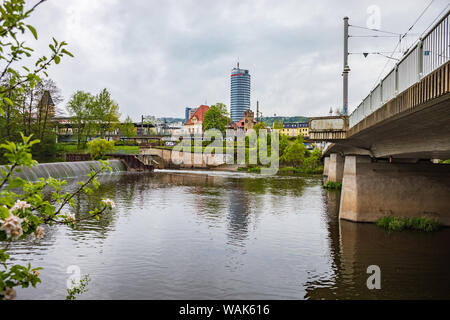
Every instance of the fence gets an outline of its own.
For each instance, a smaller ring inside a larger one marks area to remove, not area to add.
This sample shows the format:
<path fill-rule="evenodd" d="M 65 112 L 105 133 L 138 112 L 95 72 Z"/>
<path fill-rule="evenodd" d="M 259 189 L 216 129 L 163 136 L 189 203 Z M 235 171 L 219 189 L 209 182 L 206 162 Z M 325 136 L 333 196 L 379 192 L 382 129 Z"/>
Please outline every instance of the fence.
<path fill-rule="evenodd" d="M 449 10 L 440 21 L 438 21 L 435 25 L 396 65 L 388 74 L 349 116 L 349 128 L 353 127 L 366 117 L 378 109 L 383 105 L 395 97 L 450 60 L 450 37 Z"/>

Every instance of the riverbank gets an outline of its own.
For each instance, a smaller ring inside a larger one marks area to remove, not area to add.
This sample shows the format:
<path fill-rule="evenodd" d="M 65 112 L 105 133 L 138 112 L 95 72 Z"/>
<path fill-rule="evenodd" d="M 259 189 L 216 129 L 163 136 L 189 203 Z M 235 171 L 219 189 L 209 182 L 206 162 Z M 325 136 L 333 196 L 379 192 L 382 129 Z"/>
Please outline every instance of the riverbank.
<path fill-rule="evenodd" d="M 288 167 L 280 167 L 277 172 L 277 175 L 293 175 L 291 176 L 310 174 L 318 175 L 323 173 L 323 167 L 314 168 L 310 168 Z M 256 173 L 260 173 L 263 167 L 257 166 L 251 167 L 239 167 L 236 171 L 245 172 Z"/>

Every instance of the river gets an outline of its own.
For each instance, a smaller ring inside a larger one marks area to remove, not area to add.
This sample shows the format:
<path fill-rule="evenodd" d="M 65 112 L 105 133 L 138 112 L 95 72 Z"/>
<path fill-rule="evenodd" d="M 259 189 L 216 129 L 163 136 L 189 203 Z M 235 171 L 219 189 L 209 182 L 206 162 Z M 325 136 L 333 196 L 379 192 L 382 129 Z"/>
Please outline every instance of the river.
<path fill-rule="evenodd" d="M 64 226 L 47 227 L 45 238 L 38 242 L 30 240 L 13 243 L 10 252 L 14 263 L 31 263 L 33 267 L 42 266 L 41 283 L 35 288 L 17 289 L 18 299 L 65 299 L 70 266 L 79 268 L 82 275 L 89 274 L 90 280 L 87 289 L 78 299 L 419 299 L 450 299 L 450 229 L 446 228 L 431 234 L 408 231 L 391 234 L 371 224 L 359 224 L 338 220 L 339 191 L 327 191 L 321 188 L 321 176 L 289 177 L 264 177 L 256 174 L 196 171 L 164 171 L 147 174 L 116 174 L 101 178 L 102 186 L 91 196 L 78 196 L 73 212 L 80 218 L 101 199 L 107 197 L 116 201 L 116 208 L 99 220 L 84 220 L 74 229 Z M 381 269 L 381 289 L 368 290 L 366 283 L 368 276 L 367 267 L 375 264 Z"/>

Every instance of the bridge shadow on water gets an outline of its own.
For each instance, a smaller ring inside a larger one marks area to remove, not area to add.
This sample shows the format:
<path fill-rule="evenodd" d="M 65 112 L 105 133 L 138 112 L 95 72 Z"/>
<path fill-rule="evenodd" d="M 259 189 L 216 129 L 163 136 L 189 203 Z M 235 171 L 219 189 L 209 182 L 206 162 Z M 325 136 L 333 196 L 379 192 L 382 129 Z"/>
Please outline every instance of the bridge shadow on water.
<path fill-rule="evenodd" d="M 450 228 L 445 228 L 433 233 L 427 233 L 411 231 L 393 232 L 388 232 L 371 223 L 356 223 L 338 219 L 339 209 L 340 192 L 332 191 L 324 191 L 324 195 L 327 205 L 327 214 L 325 218 L 327 222 L 329 246 L 332 258 L 331 262 L 333 273 L 332 279 L 313 279 L 306 283 L 306 299 L 450 299 L 450 275 L 448 271 L 450 264 Z M 366 284 L 367 280 L 372 273 L 367 273 L 367 268 L 371 265 L 376 265 L 380 267 L 381 273 L 381 289 L 368 289 Z"/>

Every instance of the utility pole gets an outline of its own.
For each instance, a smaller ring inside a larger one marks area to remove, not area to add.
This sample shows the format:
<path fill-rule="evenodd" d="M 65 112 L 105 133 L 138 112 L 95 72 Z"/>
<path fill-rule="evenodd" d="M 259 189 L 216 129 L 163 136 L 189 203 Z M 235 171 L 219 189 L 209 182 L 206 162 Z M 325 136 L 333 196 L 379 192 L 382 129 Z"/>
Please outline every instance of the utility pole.
<path fill-rule="evenodd" d="M 259 121 L 259 101 L 257 101 L 256 114 L 256 121 Z"/>
<path fill-rule="evenodd" d="M 348 74 L 350 70 L 349 66 L 348 65 L 348 37 L 349 39 L 348 32 L 349 25 L 348 21 L 349 19 L 348 17 L 344 17 L 344 59 L 343 74 L 342 72 L 343 80 L 343 115 L 348 115 Z"/>

